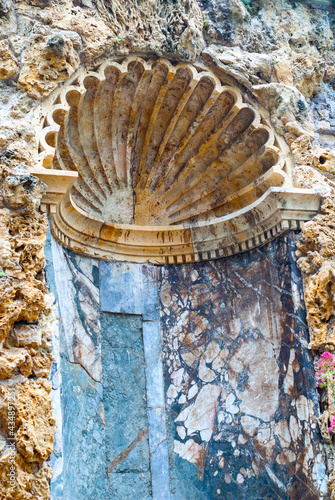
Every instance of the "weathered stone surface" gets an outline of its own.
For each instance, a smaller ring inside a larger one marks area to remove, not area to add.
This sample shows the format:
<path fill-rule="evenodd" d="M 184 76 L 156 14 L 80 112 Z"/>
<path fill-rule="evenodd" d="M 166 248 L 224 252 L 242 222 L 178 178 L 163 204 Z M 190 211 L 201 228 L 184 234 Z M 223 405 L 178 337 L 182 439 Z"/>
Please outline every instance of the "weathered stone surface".
<path fill-rule="evenodd" d="M 308 115 L 308 106 L 303 96 L 295 87 L 291 87 L 277 83 L 271 83 L 253 86 L 253 90 L 263 104 L 271 112 L 271 119 L 278 131 L 287 137 L 289 131 L 295 136 L 305 135 L 313 135 L 313 125 L 310 121 Z"/>
<path fill-rule="evenodd" d="M 3 271 L 3 275 L 0 279 L 1 285 L 0 290 L 1 298 L 0 338 L 4 340 L 13 327 L 15 321 L 35 322 L 38 318 L 45 305 L 44 296 L 45 286 L 41 278 L 40 273 L 43 268 L 44 262 L 43 246 L 45 241 L 45 236 L 47 225 L 45 216 L 33 210 L 29 212 L 28 210 L 36 205 L 37 201 L 34 197 L 37 192 L 31 188 L 33 178 L 29 177 L 23 181 L 20 176 L 19 181 L 6 187 L 7 196 L 4 200 L 5 206 L 12 206 L 11 210 L 7 208 L 0 209 L 0 232 L 1 242 L 0 265 Z M 20 213 L 27 211 L 25 217 Z"/>
<path fill-rule="evenodd" d="M 16 347 L 30 347 L 35 348 L 40 346 L 42 341 L 42 331 L 38 326 L 32 325 L 16 324 L 12 336 L 12 341 L 15 343 Z"/>
<path fill-rule="evenodd" d="M 32 363 L 33 367 L 32 368 L 33 372 L 36 377 L 49 377 L 52 364 L 53 360 L 53 355 L 47 352 L 39 351 L 37 353 L 31 352 L 32 356 Z"/>
<path fill-rule="evenodd" d="M 97 7 L 88 0 L 81 6 L 80 2 L 74 6 L 69 0 L 57 6 L 51 5 L 37 14 L 40 19 L 54 27 L 74 31 L 80 34 L 83 39 L 83 49 L 82 56 L 86 61 L 98 56 L 108 49 L 114 52 L 128 53 L 129 51 L 154 52 L 162 55 L 168 53 L 176 53 L 185 60 L 190 60 L 199 55 L 203 44 L 202 29 L 202 16 L 197 0 L 180 0 L 176 2 L 132 0 L 126 5 L 113 0 L 98 2 Z"/>
<path fill-rule="evenodd" d="M 3 500 L 18 500 L 22 499 L 29 500 L 49 500 L 50 494 L 49 482 L 52 476 L 52 469 L 47 465 L 36 462 L 34 463 L 26 463 L 18 453 L 15 454 L 14 465 L 15 469 L 16 485 L 13 490 L 9 480 L 10 475 L 9 475 L 11 464 L 9 452 L 1 453 L 0 460 L 0 495 Z"/>
<path fill-rule="evenodd" d="M 24 88 L 29 95 L 38 99 L 49 94 L 58 84 L 67 78 L 75 71 L 79 64 L 79 57 L 77 52 L 81 44 L 80 39 L 77 34 L 69 35 L 65 32 L 50 32 L 44 27 L 37 33 L 33 33 L 29 45 L 23 54 L 22 65 L 18 81 L 21 87 Z"/>
<path fill-rule="evenodd" d="M 30 356 L 26 349 L 22 349 L 11 348 L 7 349 L 0 350 L 0 380 L 6 379 L 12 377 L 14 373 L 19 372 L 23 375 L 27 377 L 31 375 L 32 369 L 32 361 Z"/>
<path fill-rule="evenodd" d="M 5 381 L 0 384 L 0 413 L 1 427 L 6 438 L 5 446 L 1 447 L 0 466 L 1 485 L 0 496 L 8 500 L 41 498 L 46 500 L 50 497 L 49 484 L 51 469 L 44 462 L 52 452 L 55 422 L 52 416 L 51 399 L 49 395 L 51 388 L 47 381 L 33 378 L 38 374 L 47 377 L 50 372 L 50 339 L 46 324 L 51 318 L 52 303 L 48 297 L 43 275 L 44 259 L 43 248 L 45 241 L 47 225 L 46 217 L 37 211 L 45 186 L 37 179 L 29 175 L 27 167 L 19 161 L 32 158 L 24 146 L 20 152 L 19 143 L 15 143 L 12 150 L 7 150 L 1 154 L 0 238 L 0 276 L 0 341 L 3 346 L 0 350 L 0 378 Z M 10 449 L 14 455 L 15 483 L 13 488 L 9 483 Z M 43 346 L 48 362 L 42 365 L 36 352 L 28 348 Z M 10 428 L 8 421 L 9 401 L 13 407 L 15 428 Z M 17 321 L 35 323 L 35 325 L 17 324 L 15 333 L 13 327 Z M 41 326 L 36 324 L 40 318 Z"/>
<path fill-rule="evenodd" d="M 0 42 L 0 80 L 6 80 L 12 77 L 17 73 L 18 69 L 18 64 L 15 57 L 11 51 L 6 41 L 2 40 Z"/>
<path fill-rule="evenodd" d="M 335 314 L 333 299 L 334 293 L 334 279 L 335 273 L 334 269 L 335 243 L 335 234 L 333 220 L 335 209 L 334 197 L 329 197 L 322 207 L 322 213 L 318 215 L 311 221 L 304 225 L 302 231 L 302 241 L 297 244 L 301 256 L 297 262 L 305 274 L 307 274 L 305 282 L 306 286 L 305 293 L 305 299 L 307 310 L 307 317 L 310 329 L 311 338 L 310 345 L 313 349 L 317 349 L 324 345 L 331 344 L 335 345 L 335 338 L 333 330 L 333 318 Z"/>
<path fill-rule="evenodd" d="M 335 151 L 328 148 L 324 149 L 319 148 L 316 155 L 315 154 L 314 162 L 314 166 L 320 169 L 320 170 L 324 170 L 331 173 L 335 173 Z"/>
<path fill-rule="evenodd" d="M 287 85 L 295 85 L 307 98 L 319 90 L 325 70 L 326 60 L 332 48 L 332 34 L 327 20 L 321 11 L 310 10 L 303 5 L 295 4 L 295 6 L 285 1 L 271 1 L 261 0 L 244 4 L 238 0 L 229 0 L 222 2 L 215 0 L 205 1 L 203 10 L 205 21 L 204 36 L 210 44 L 222 44 L 233 48 L 237 46 L 242 47 L 246 53 L 268 55 L 272 61 L 278 81 Z M 273 78 L 270 72 L 269 82 Z M 224 46 L 219 50 L 224 53 Z"/>
<path fill-rule="evenodd" d="M 15 13 L 14 4 L 11 0 L 1 0 L 0 5 L 0 29 L 3 36 L 11 34 L 15 32 L 17 28 L 17 22 Z"/>
<path fill-rule="evenodd" d="M 2 205 L 6 208 L 14 212 L 21 214 L 26 214 L 35 210 L 40 206 L 41 199 L 46 187 L 40 180 L 26 173 L 18 171 L 13 174 L 9 173 L 7 176 L 5 171 L 4 174 L 4 178 L 1 183 L 2 187 Z M 23 226 L 25 222 L 21 219 Z"/>
<path fill-rule="evenodd" d="M 301 283 L 293 257 L 295 249 L 294 234 L 290 234 L 256 251 L 209 263 L 165 267 L 161 286 L 163 340 L 165 357 L 167 398 L 170 409 L 170 453 L 174 450 L 171 474 L 173 498 L 249 498 L 254 499 L 265 498 L 270 494 L 275 498 L 327 498 L 325 466 L 320 466 L 324 459 L 322 445 L 317 425 L 318 403 L 313 377 L 314 373 L 312 359 L 307 349 L 307 326 L 304 319 L 303 294 Z M 204 368 L 215 377 L 203 377 Z"/>
<path fill-rule="evenodd" d="M 15 409 L 15 427 L 14 431 L 15 439 L 15 443 L 18 451 L 27 462 L 42 462 L 48 458 L 53 448 L 53 440 L 55 429 L 55 421 L 52 415 L 51 400 L 50 395 L 51 387 L 50 383 L 42 379 L 36 379 L 17 384 L 15 386 L 15 398 L 12 404 Z M 10 386 L 0 385 L 1 403 L 0 414 L 8 433 L 8 417 L 7 408 L 11 390 Z"/>

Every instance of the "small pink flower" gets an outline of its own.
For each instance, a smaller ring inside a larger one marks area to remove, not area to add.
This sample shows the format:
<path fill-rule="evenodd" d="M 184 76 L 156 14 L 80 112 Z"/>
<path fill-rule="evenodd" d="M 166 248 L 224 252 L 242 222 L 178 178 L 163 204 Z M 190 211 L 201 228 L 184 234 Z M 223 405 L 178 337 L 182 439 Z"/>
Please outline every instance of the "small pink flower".
<path fill-rule="evenodd" d="M 332 434 L 334 430 L 335 426 L 335 416 L 334 416 L 331 422 L 329 429 L 329 433 Z"/>
<path fill-rule="evenodd" d="M 334 356 L 330 353 L 326 351 L 327 352 L 325 352 L 320 356 L 323 358 L 327 358 L 333 360 L 334 360 Z"/>

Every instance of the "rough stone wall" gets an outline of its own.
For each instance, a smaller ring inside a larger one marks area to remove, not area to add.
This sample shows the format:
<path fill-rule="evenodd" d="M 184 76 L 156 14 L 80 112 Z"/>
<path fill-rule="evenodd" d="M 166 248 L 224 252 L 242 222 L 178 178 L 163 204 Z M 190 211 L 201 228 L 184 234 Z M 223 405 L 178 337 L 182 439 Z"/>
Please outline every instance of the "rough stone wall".
<path fill-rule="evenodd" d="M 334 194 L 334 106 L 335 58 L 332 35 L 325 11 L 310 8 L 302 4 L 280 0 L 256 0 L 249 7 L 240 0 L 182 0 L 174 1 L 132 0 L 128 2 L 83 0 L 26 0 L 22 1 L 0 0 L 0 150 L 2 195 L 0 222 L 1 241 L 0 260 L 1 269 L 0 284 L 1 304 L 0 333 L 2 349 L 0 361 L 1 387 L 1 446 L 3 451 L 9 437 L 6 416 L 10 387 L 14 387 L 16 396 L 15 415 L 16 436 L 15 459 L 19 480 L 19 489 L 13 494 L 6 486 L 9 456 L 2 452 L 0 473 L 3 498 L 48 498 L 48 483 L 50 469 L 43 463 L 51 452 L 54 427 L 47 378 L 51 364 L 50 336 L 53 314 L 43 275 L 43 248 L 47 224 L 45 218 L 36 210 L 43 187 L 28 175 L 27 168 L 33 166 L 37 155 L 36 128 L 39 120 L 33 118 L 37 105 L 82 64 L 93 64 L 97 58 L 111 57 L 137 51 L 169 56 L 184 60 L 202 60 L 211 65 L 223 80 L 233 76 L 247 93 L 251 92 L 269 112 L 273 124 L 291 146 L 296 162 L 295 176 L 298 187 L 316 187 L 326 199 Z M 331 348 L 334 311 L 332 292 L 334 285 L 333 221 L 334 205 L 331 197 L 324 205 L 323 213 L 304 227 L 300 264 L 306 275 L 306 302 L 311 333 L 311 348 Z"/>
<path fill-rule="evenodd" d="M 38 498 L 49 499 L 49 483 L 52 473 L 46 461 L 52 451 L 55 428 L 50 395 L 51 385 L 48 379 L 52 362 L 51 330 L 53 311 L 51 298 L 47 292 L 44 274 L 44 246 L 47 228 L 47 218 L 37 211 L 45 187 L 40 181 L 30 175 L 23 165 L 10 169 L 11 157 L 8 151 L 2 156 L 0 212 L 0 343 L 0 416 L 1 420 L 0 435 L 0 496 L 5 499 L 24 498 L 29 499 Z"/>

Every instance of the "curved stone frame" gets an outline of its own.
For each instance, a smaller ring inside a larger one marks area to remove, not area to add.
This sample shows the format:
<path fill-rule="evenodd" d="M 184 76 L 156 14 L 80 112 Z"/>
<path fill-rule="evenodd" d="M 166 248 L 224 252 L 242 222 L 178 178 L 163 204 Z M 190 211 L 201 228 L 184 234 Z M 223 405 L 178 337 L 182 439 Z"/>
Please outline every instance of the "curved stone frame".
<path fill-rule="evenodd" d="M 79 175 L 77 171 L 53 169 L 57 134 L 60 128 L 55 119 L 59 113 L 63 115 L 70 109 L 67 97 L 72 91 L 83 95 L 86 91 L 85 83 L 90 76 L 103 82 L 107 68 L 117 66 L 123 77 L 128 71 L 129 64 L 135 61 L 141 63 L 147 72 L 151 70 L 153 64 L 157 64 L 157 60 L 145 60 L 134 55 L 124 59 L 121 63 L 106 60 L 93 71 L 82 68 L 48 99 L 40 109 L 43 121 L 39 139 L 39 166 L 32 172 L 47 184 L 48 188 L 42 203 L 42 210 L 51 212 L 51 232 L 62 245 L 76 252 L 108 260 L 120 260 L 145 263 L 161 264 L 191 262 L 218 258 L 242 252 L 261 245 L 279 235 L 288 229 L 299 229 L 302 223 L 310 219 L 318 210 L 320 201 L 319 196 L 311 190 L 294 189 L 292 180 L 293 160 L 288 146 L 283 139 L 275 133 L 267 118 L 267 112 L 259 106 L 256 110 L 242 99 L 242 95 L 237 86 L 223 85 L 211 70 L 204 71 L 186 63 L 173 64 L 165 59 L 160 59 L 174 75 L 179 68 L 185 68 L 192 73 L 193 82 L 198 82 L 205 75 L 215 82 L 215 91 L 220 93 L 226 90 L 235 96 L 234 109 L 251 108 L 256 116 L 251 123 L 268 131 L 266 148 L 278 154 L 278 162 L 256 180 L 242 189 L 238 193 L 253 199 L 250 193 L 260 191 L 262 195 L 252 203 L 239 210 L 222 216 L 186 223 L 166 225 L 151 225 L 123 224 L 107 222 L 79 206 L 71 193 L 71 187 Z"/>

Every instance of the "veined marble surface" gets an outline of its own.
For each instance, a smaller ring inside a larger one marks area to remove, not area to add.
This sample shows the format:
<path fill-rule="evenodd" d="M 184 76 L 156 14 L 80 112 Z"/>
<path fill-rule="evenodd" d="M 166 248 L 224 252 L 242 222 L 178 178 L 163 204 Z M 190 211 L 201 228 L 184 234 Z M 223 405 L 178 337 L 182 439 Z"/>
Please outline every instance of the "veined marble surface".
<path fill-rule="evenodd" d="M 168 405 L 171 463 L 172 498 L 243 500 L 247 499 L 311 499 L 328 498 L 322 444 L 317 424 L 319 410 L 311 355 L 308 350 L 308 331 L 305 319 L 302 284 L 294 259 L 294 233 L 290 233 L 260 249 L 229 258 L 195 265 L 171 266 L 164 268 L 160 293 L 162 308 L 162 325 L 164 342 L 166 393 Z"/>
<path fill-rule="evenodd" d="M 55 471 L 51 487 L 53 500 L 108 500 L 141 499 L 168 500 L 170 496 L 169 462 L 166 425 L 162 355 L 159 319 L 158 278 L 158 268 L 139 265 L 101 262 L 74 254 L 62 248 L 50 237 L 47 247 L 48 272 L 48 284 L 56 297 L 59 311 L 59 335 L 55 336 L 55 361 L 53 369 L 54 403 L 58 426 L 54 453 L 51 460 Z"/>
<path fill-rule="evenodd" d="M 134 264 L 101 262 L 74 254 L 51 241 L 48 247 L 48 283 L 56 298 L 59 309 L 59 334 L 55 335 L 55 363 L 53 369 L 54 405 L 59 427 L 52 462 L 55 472 L 52 482 L 52 500 L 147 500 L 174 500 L 221 499 L 229 500 L 294 499 L 314 500 L 327 497 L 326 477 L 322 445 L 316 420 L 319 410 L 311 356 L 307 348 L 308 336 L 300 277 L 294 261 L 294 233 L 290 233 L 264 247 L 241 255 L 206 263 L 157 267 Z"/>

